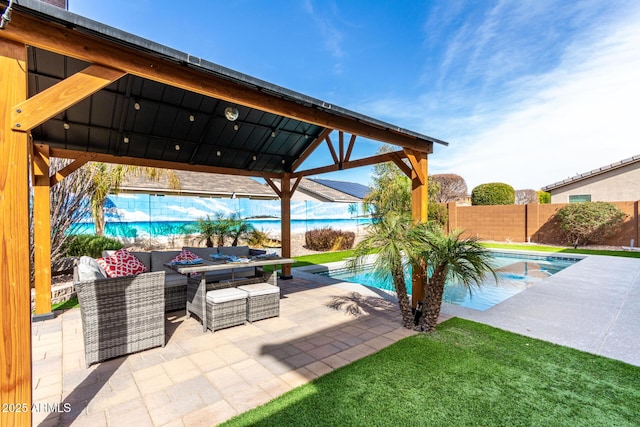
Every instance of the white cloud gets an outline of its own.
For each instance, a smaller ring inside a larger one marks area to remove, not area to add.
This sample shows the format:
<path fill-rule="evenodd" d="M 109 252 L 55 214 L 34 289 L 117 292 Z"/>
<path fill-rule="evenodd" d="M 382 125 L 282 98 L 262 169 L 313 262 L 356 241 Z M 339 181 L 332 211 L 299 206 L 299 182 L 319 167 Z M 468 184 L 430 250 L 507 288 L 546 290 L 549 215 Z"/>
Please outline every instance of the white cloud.
<path fill-rule="evenodd" d="M 431 161 L 432 169 L 461 174 L 471 189 L 480 183 L 497 181 L 506 182 L 517 188 L 538 188 L 566 178 L 640 153 L 638 142 L 639 123 L 637 113 L 640 94 L 640 30 L 636 18 L 625 24 L 618 24 L 617 29 L 596 42 L 585 45 L 574 45 L 566 52 L 560 65 L 552 71 L 529 81 L 518 82 L 531 96 L 514 105 L 505 106 L 495 116 L 496 123 L 476 129 L 469 125 L 455 142 L 450 154 L 443 148 Z"/>
<path fill-rule="evenodd" d="M 115 217 L 116 216 L 120 222 L 146 222 L 150 221 L 150 216 L 146 213 L 142 211 L 128 211 L 124 209 L 115 209 L 116 213 Z"/>

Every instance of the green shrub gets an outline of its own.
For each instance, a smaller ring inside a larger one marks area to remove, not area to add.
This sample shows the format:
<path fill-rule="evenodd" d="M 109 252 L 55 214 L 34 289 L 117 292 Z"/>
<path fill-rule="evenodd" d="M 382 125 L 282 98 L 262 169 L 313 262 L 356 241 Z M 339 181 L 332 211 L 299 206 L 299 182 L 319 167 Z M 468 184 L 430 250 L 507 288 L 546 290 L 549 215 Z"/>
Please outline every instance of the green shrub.
<path fill-rule="evenodd" d="M 607 202 L 585 202 L 570 204 L 558 210 L 555 216 L 558 223 L 566 235 L 568 241 L 575 249 L 579 245 L 585 245 L 590 242 L 601 243 L 607 238 L 612 236 L 620 230 L 626 216 L 617 206 Z"/>
<path fill-rule="evenodd" d="M 82 256 L 84 255 L 96 258 L 102 257 L 102 250 L 115 250 L 123 248 L 123 244 L 117 240 L 107 237 L 94 235 L 82 234 L 73 236 L 66 245 L 65 256 Z"/>
<path fill-rule="evenodd" d="M 537 191 L 539 202 L 541 204 L 550 204 L 551 202 L 551 194 L 542 190 L 538 190 L 540 191 Z"/>
<path fill-rule="evenodd" d="M 448 221 L 448 210 L 444 204 L 436 203 L 430 203 L 428 209 L 428 219 L 430 222 L 434 222 L 441 226 L 443 229 L 446 228 Z"/>
<path fill-rule="evenodd" d="M 347 232 L 339 230 L 335 230 L 330 227 L 325 227 L 325 228 L 310 230 L 305 233 L 305 241 L 307 249 L 318 251 L 331 251 L 351 249 L 353 246 L 355 239 L 355 232 Z"/>
<path fill-rule="evenodd" d="M 488 183 L 479 185 L 472 190 L 471 199 L 473 205 L 509 205 L 515 203 L 515 191 L 513 187 L 504 183 Z"/>

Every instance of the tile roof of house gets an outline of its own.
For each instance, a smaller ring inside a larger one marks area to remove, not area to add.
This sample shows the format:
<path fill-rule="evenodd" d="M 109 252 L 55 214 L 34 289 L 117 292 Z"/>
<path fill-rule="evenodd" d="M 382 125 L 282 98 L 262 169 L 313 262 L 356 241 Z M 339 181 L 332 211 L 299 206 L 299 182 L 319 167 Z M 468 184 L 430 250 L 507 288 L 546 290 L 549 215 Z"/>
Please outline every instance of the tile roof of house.
<path fill-rule="evenodd" d="M 154 193 L 170 195 L 221 197 L 231 197 L 261 199 L 278 199 L 278 197 L 268 185 L 262 184 L 250 177 L 186 171 L 173 170 L 180 182 L 180 189 L 172 189 L 167 175 L 162 176 L 159 181 L 153 181 L 144 176 L 128 176 L 122 184 L 120 191 L 132 193 Z"/>
<path fill-rule="evenodd" d="M 610 164 L 575 176 L 543 187 L 542 190 L 548 192 L 560 188 L 578 181 L 602 174 L 640 161 L 640 154 L 632 157 L 616 162 Z"/>

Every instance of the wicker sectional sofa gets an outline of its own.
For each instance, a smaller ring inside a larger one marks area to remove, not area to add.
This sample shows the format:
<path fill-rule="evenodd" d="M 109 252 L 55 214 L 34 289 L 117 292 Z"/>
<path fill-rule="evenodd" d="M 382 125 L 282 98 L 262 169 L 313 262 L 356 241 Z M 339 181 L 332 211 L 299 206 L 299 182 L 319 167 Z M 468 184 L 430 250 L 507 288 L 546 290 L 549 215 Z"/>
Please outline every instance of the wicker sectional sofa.
<path fill-rule="evenodd" d="M 149 272 L 164 271 L 165 308 L 166 312 L 185 309 L 187 290 L 187 277 L 179 273 L 166 265 L 182 251 L 176 250 L 166 250 L 164 251 L 132 251 L 131 253 L 143 263 Z M 234 255 L 240 257 L 253 256 L 266 253 L 264 250 L 252 249 L 247 246 L 207 247 L 183 247 L 204 259 L 211 259 L 211 254 Z M 206 274 L 207 282 L 217 282 L 232 279 L 231 269 L 222 271 L 210 272 Z M 235 268 L 234 273 L 234 278 L 248 278 L 262 275 L 262 271 L 257 271 L 256 267 Z M 103 256 L 110 256 L 114 251 L 104 251 Z M 74 282 L 79 282 L 77 271 L 74 275 Z M 140 277 L 149 273 L 141 273 Z"/>

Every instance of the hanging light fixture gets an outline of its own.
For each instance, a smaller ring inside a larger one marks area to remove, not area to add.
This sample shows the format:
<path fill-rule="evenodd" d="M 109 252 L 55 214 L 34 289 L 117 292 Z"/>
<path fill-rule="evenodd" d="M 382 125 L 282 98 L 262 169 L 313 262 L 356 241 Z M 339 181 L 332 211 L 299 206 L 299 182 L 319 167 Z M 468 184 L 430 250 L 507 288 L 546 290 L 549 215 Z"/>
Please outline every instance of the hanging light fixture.
<path fill-rule="evenodd" d="M 234 107 L 229 106 L 225 108 L 224 112 L 225 116 L 228 120 L 233 122 L 233 121 L 237 120 L 239 115 L 239 111 Z"/>
<path fill-rule="evenodd" d="M 194 114 L 190 114 L 189 116 L 189 120 L 190 122 L 194 122 L 195 121 L 195 117 Z"/>
<path fill-rule="evenodd" d="M 135 99 L 133 106 L 136 111 L 138 111 L 142 108 L 141 107 L 140 103 L 136 100 Z"/>
<path fill-rule="evenodd" d="M 175 146 L 175 150 L 178 151 L 179 151 L 181 147 L 179 146 L 181 145 L 177 144 Z"/>
<path fill-rule="evenodd" d="M 63 127 L 65 130 L 69 130 L 70 128 L 70 127 L 69 123 L 65 122 L 63 123 Z"/>
<path fill-rule="evenodd" d="M 126 135 L 123 139 L 123 141 L 126 145 L 127 144 L 129 143 L 129 139 Z"/>

